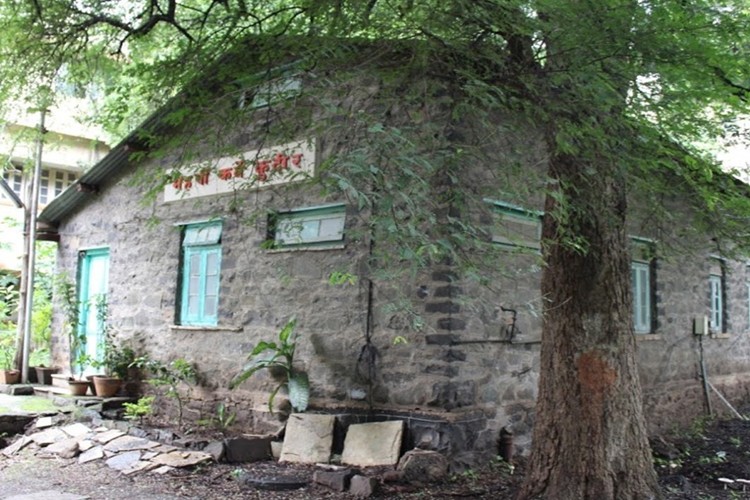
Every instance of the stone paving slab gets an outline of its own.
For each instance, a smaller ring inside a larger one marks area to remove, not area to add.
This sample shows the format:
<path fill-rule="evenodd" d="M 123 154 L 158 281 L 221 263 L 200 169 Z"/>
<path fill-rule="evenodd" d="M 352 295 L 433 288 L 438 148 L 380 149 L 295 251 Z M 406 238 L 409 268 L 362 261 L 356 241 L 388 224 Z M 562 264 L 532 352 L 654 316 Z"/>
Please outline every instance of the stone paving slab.
<path fill-rule="evenodd" d="M 156 468 L 160 466 L 153 462 L 146 460 L 141 460 L 121 472 L 125 475 L 131 475 L 142 472 L 146 472 Z"/>
<path fill-rule="evenodd" d="M 122 431 L 117 429 L 109 429 L 105 427 L 103 428 L 99 427 L 101 428 L 97 428 L 97 433 L 94 439 L 100 443 L 105 444 L 126 434 Z M 99 429 L 104 429 L 104 431 L 100 433 Z"/>
<path fill-rule="evenodd" d="M 72 437 L 51 444 L 44 449 L 44 452 L 58 455 L 64 458 L 73 458 L 79 454 L 79 446 L 78 444 L 79 438 Z"/>
<path fill-rule="evenodd" d="M 61 430 L 67 434 L 72 437 L 81 437 L 86 436 L 92 433 L 92 430 L 87 426 L 81 423 L 76 423 L 68 425 L 62 427 Z"/>
<path fill-rule="evenodd" d="M 104 449 L 108 451 L 117 452 L 152 449 L 158 447 L 159 443 L 142 438 L 138 438 L 133 436 L 124 435 L 113 440 L 106 444 L 105 443 Z"/>
<path fill-rule="evenodd" d="M 104 452 L 101 446 L 97 446 L 83 452 L 79 457 L 78 462 L 80 464 L 86 463 L 104 458 Z"/>
<path fill-rule="evenodd" d="M 335 419 L 334 415 L 298 414 L 291 414 L 288 420 L 280 460 L 284 462 L 310 463 L 329 462 L 333 440 L 333 428 Z"/>
<path fill-rule="evenodd" d="M 404 427 L 404 422 L 400 420 L 392 421 L 355 424 L 349 426 L 345 440 L 341 463 L 358 466 L 371 466 L 396 465 L 399 459 Z"/>
<path fill-rule="evenodd" d="M 150 460 L 154 463 L 161 465 L 167 465 L 173 467 L 186 467 L 202 463 L 211 461 L 212 459 L 211 455 L 202 452 L 192 451 L 174 451 L 169 453 L 161 454 Z"/>
<path fill-rule="evenodd" d="M 49 429 L 33 434 L 30 436 L 32 440 L 40 446 L 46 446 L 65 439 L 69 439 L 69 436 L 61 430 L 57 428 L 49 428 Z"/>
<path fill-rule="evenodd" d="M 4 455 L 9 457 L 13 455 L 19 451 L 27 445 L 34 441 L 28 436 L 23 436 L 17 440 L 12 444 L 3 449 L 2 452 Z"/>
<path fill-rule="evenodd" d="M 175 468 L 186 467 L 212 461 L 212 456 L 206 452 L 188 450 L 125 434 L 121 431 L 102 427 L 93 430 L 86 425 L 79 423 L 61 427 L 52 427 L 28 436 L 23 436 L 0 452 L 9 457 L 31 443 L 38 443 L 40 456 L 59 456 L 65 458 L 73 458 L 77 456 L 79 464 L 102 460 L 110 467 L 127 475 L 152 471 L 161 475 Z M 65 497 L 54 497 L 58 500 Z"/>
<path fill-rule="evenodd" d="M 131 468 L 141 459 L 141 451 L 129 451 L 114 456 L 108 459 L 106 463 L 110 468 L 121 471 Z"/>

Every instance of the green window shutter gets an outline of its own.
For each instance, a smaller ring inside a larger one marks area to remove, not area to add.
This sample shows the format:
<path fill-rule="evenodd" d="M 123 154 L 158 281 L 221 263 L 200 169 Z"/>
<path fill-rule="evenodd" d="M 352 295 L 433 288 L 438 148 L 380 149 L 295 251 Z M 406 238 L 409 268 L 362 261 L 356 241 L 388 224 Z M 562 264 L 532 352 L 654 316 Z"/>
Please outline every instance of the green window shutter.
<path fill-rule="evenodd" d="M 184 325 L 215 326 L 218 322 L 218 311 L 221 259 L 221 223 L 186 225 L 183 240 L 183 260 L 180 323 Z"/>

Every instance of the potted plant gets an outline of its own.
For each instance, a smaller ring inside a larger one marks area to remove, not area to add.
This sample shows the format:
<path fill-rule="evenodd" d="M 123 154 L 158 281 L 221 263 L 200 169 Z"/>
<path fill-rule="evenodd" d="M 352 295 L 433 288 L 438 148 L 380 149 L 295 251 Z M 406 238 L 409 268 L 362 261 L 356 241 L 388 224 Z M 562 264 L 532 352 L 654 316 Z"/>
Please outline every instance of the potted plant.
<path fill-rule="evenodd" d="M 293 410 L 297 412 L 303 412 L 307 409 L 309 398 L 309 382 L 307 373 L 294 367 L 293 365 L 296 346 L 296 335 L 294 331 L 296 324 L 296 318 L 291 318 L 280 331 L 278 337 L 278 343 L 261 341 L 255 347 L 248 356 L 249 361 L 243 368 L 241 372 L 234 377 L 230 383 L 230 389 L 234 389 L 247 379 L 260 370 L 267 369 L 274 378 L 280 379 L 279 383 L 270 395 L 268 403 L 269 409 L 273 414 L 273 400 L 280 389 L 287 388 L 289 400 Z M 261 357 L 261 354 L 270 352 L 270 357 Z"/>
<path fill-rule="evenodd" d="M 89 386 L 89 382 L 83 379 L 83 372 L 94 360 L 86 353 L 87 341 L 86 333 L 81 330 L 79 322 L 80 306 L 75 285 L 63 274 L 57 277 L 55 287 L 61 303 L 64 316 L 64 325 L 69 341 L 69 355 L 71 376 L 68 380 L 70 395 L 78 396 L 85 395 Z"/>
<path fill-rule="evenodd" d="M 20 383 L 21 374 L 19 370 L 15 369 L 13 365 L 15 354 L 15 337 L 12 330 L 7 330 L 0 333 L 0 384 L 15 384 Z"/>
<path fill-rule="evenodd" d="M 115 395 L 120 389 L 126 379 L 127 379 L 130 367 L 137 358 L 135 351 L 130 346 L 122 345 L 116 341 L 115 337 L 111 331 L 107 331 L 101 346 L 102 358 L 94 365 L 104 369 L 105 375 L 97 375 L 93 377 L 93 381 L 95 389 L 95 395 L 103 397 L 110 397 Z"/>

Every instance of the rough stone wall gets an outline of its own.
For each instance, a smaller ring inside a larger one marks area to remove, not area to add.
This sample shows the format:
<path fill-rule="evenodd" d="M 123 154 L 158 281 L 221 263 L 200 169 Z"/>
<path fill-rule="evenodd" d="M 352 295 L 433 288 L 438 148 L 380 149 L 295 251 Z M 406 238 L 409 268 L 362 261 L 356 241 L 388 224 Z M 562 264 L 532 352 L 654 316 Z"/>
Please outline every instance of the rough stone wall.
<path fill-rule="evenodd" d="M 266 401 L 276 382 L 260 373 L 231 393 L 226 387 L 258 340 L 272 341 L 290 316 L 298 319 L 297 367 L 309 371 L 314 409 L 367 413 L 369 400 L 378 412 L 390 415 L 417 415 L 413 422 L 429 421 L 435 447 L 460 454 L 468 449 L 493 454 L 500 428 L 509 427 L 521 452 L 528 450 L 537 382 L 542 301 L 538 289 L 540 266 L 538 255 L 496 252 L 497 266 L 483 270 L 487 283 L 466 278 L 447 261 L 414 278 L 396 283 L 374 282 L 371 343 L 377 350 L 375 378 L 369 381 L 361 375 L 370 291 L 366 279 L 354 285 L 331 286 L 327 281 L 332 271 L 363 269 L 368 255 L 368 240 L 360 235 L 364 219 L 354 205 L 348 202 L 345 247 L 340 249 L 289 251 L 264 250 L 268 219 L 258 213 L 346 201 L 343 197 L 296 185 L 201 199 L 143 205 L 142 194 L 129 173 L 114 179 L 60 227 L 60 266 L 74 276 L 80 250 L 102 246 L 110 248 L 109 302 L 110 324 L 120 338 L 132 340 L 144 354 L 164 362 L 183 357 L 197 366 L 201 381 L 198 386 L 186 391 L 188 420 L 209 419 L 221 402 L 236 416 L 238 424 L 258 430 L 273 430 L 280 422 L 267 411 Z M 692 333 L 692 318 L 708 313 L 708 254 L 684 255 L 677 253 L 656 260 L 657 330 L 637 339 L 646 411 L 652 430 L 662 430 L 702 414 L 702 390 L 698 378 L 697 340 Z M 180 249 L 179 225 L 218 216 L 223 218 L 219 327 L 189 328 L 175 326 Z M 538 184 L 532 173 L 543 170 L 544 158 L 533 138 L 507 124 L 487 148 L 494 165 L 520 165 L 528 168 L 488 169 L 482 163 L 465 169 L 460 188 L 467 196 L 461 206 L 446 207 L 446 212 L 484 223 L 492 222 L 483 198 L 495 189 L 498 199 L 534 209 L 540 207 L 539 191 L 521 192 L 516 199 L 504 199 L 519 173 Z M 706 365 L 718 388 L 733 398 L 745 397 L 750 343 L 747 339 L 747 270 L 743 263 L 728 263 L 727 305 L 730 335 L 704 339 Z M 384 307 L 396 297 L 406 299 L 422 319 L 422 329 L 413 330 L 408 317 Z M 318 136 L 318 165 L 341 147 L 341 136 Z M 66 342 L 57 331 L 53 336 L 54 361 L 66 367 Z M 515 338 L 507 337 L 509 317 L 499 306 L 517 310 Z M 150 173 L 166 168 L 174 158 L 164 158 L 140 166 Z M 248 132 L 237 139 L 254 148 Z M 455 432 L 444 430 L 454 424 Z"/>

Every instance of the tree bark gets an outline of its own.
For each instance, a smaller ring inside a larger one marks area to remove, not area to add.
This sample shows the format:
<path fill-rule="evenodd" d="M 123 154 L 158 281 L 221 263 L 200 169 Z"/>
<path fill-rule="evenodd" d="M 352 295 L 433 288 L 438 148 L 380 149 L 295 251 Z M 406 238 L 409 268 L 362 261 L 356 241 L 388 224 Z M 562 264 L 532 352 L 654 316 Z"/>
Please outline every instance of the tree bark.
<path fill-rule="evenodd" d="M 642 408 L 642 394 L 636 361 L 631 309 L 629 245 L 625 229 L 626 193 L 624 178 L 611 158 L 599 161 L 558 153 L 551 156 L 549 171 L 551 187 L 546 199 L 543 231 L 545 266 L 542 279 L 542 289 L 545 305 L 541 357 L 541 370 L 530 463 L 520 498 L 580 499 L 613 500 L 660 498 L 660 493 L 652 463 Z M 555 151 L 555 130 L 549 130 L 546 140 L 550 151 Z"/>

